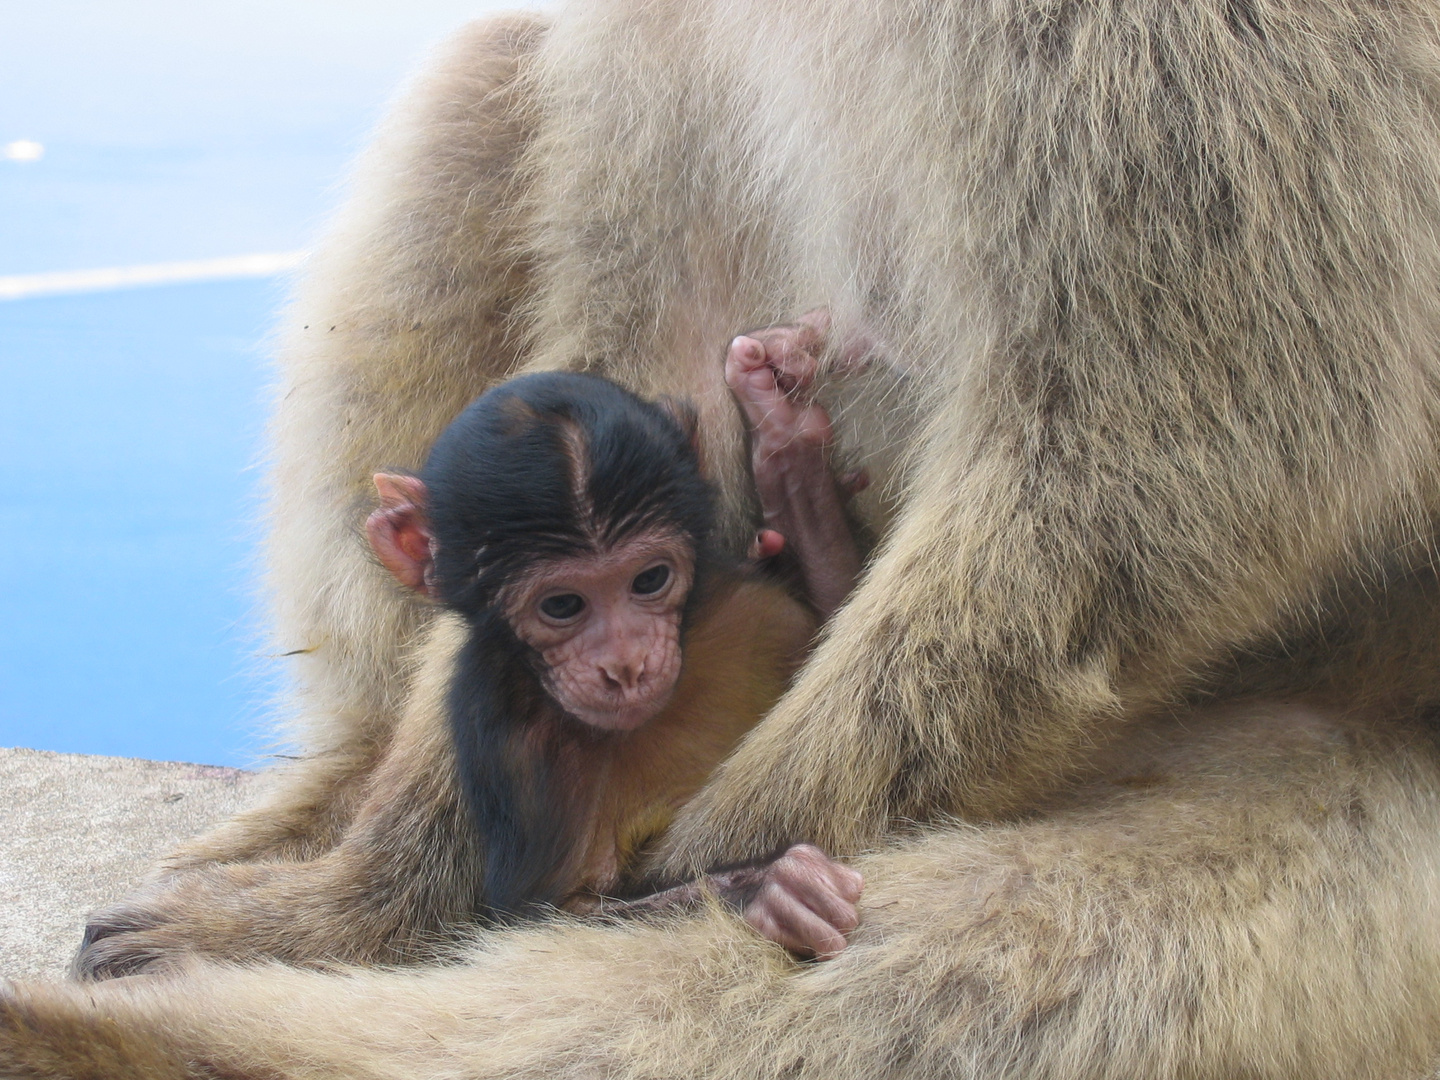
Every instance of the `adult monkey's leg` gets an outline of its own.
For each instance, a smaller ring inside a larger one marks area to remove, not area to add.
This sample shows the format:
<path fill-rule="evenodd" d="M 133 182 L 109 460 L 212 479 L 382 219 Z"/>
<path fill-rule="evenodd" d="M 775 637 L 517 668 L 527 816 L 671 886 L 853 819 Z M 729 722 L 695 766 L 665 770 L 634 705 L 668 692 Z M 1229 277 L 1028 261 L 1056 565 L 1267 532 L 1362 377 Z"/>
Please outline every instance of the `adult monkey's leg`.
<path fill-rule="evenodd" d="M 548 925 L 492 935 L 466 964 L 408 974 L 368 971 L 333 974 L 193 967 L 174 978 L 127 979 L 86 987 L 18 987 L 0 998 L 0 1075 L 67 1078 L 263 1076 L 268 1078 L 680 1076 L 710 1078 L 897 1076 L 1159 1078 L 1344 1078 L 1386 1080 L 1422 1074 L 1440 1047 L 1440 843 L 1440 764 L 1432 732 L 1360 717 L 1352 725 L 1307 708 L 1240 706 L 1133 732 L 1132 746 L 1093 781 L 1027 824 L 944 831 L 861 861 L 869 883 L 865 922 L 844 954 L 822 966 L 796 965 L 721 911 L 653 926 Z"/>
<path fill-rule="evenodd" d="M 480 23 L 460 35 L 392 113 L 360 166 L 351 199 L 307 269 L 281 344 L 282 383 L 277 389 L 268 560 L 278 648 L 293 656 L 301 761 L 279 768 L 264 804 L 185 846 L 172 860 L 173 866 L 314 854 L 333 843 L 355 806 L 365 776 L 382 754 L 408 690 L 408 653 L 421 638 L 430 613 L 399 590 L 369 557 L 360 529 L 373 497 L 372 474 L 385 467 L 418 467 L 435 435 L 473 396 L 514 368 L 520 345 L 512 315 L 526 291 L 527 271 L 517 240 L 518 162 L 532 127 L 521 68 L 545 31 L 539 16 L 508 16 Z"/>
<path fill-rule="evenodd" d="M 482 907 L 483 852 L 461 793 L 446 702 L 454 655 L 466 636 L 454 617 L 436 620 L 426 648 L 427 661 L 413 679 L 409 704 L 381 759 L 368 776 L 353 817 L 336 845 L 309 859 L 260 860 L 196 866 L 91 915 L 85 941 L 71 968 L 76 976 L 98 978 L 173 969 L 202 956 L 236 963 L 275 960 L 301 965 L 412 963 L 449 954 L 473 926 Z"/>

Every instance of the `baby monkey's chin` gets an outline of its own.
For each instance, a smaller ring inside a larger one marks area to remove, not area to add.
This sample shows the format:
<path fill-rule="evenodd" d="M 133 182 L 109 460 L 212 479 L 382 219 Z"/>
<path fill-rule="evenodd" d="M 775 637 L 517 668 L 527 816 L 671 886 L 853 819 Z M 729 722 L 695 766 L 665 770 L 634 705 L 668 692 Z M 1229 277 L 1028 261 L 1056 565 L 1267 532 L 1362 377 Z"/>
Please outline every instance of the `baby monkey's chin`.
<path fill-rule="evenodd" d="M 630 696 L 623 700 L 603 699 L 592 701 L 560 701 L 561 706 L 580 722 L 593 729 L 619 733 L 634 731 L 658 716 L 670 701 L 674 688 L 673 684 L 661 693 L 653 693 L 642 697 Z"/>

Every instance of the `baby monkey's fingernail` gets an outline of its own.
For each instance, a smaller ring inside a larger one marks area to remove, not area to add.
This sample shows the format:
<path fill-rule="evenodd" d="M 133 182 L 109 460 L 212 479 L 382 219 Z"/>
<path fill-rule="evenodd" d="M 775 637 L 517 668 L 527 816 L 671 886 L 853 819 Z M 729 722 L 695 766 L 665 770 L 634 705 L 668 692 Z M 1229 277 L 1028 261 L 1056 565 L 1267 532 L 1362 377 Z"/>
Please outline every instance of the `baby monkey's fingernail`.
<path fill-rule="evenodd" d="M 742 335 L 735 338 L 731 344 L 732 350 L 736 350 L 749 359 L 758 359 L 763 357 L 763 350 L 759 342 Z"/>

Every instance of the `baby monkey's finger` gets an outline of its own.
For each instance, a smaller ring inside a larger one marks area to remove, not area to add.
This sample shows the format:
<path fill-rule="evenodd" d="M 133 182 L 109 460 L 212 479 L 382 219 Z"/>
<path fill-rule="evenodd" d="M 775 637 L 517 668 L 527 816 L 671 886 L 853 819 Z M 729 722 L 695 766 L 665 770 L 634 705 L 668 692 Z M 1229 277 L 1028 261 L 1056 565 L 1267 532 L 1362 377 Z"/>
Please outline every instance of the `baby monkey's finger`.
<path fill-rule="evenodd" d="M 757 535 L 750 549 L 750 557 L 752 561 L 761 561 L 775 557 L 783 551 L 786 545 L 785 537 L 778 531 L 771 529 L 763 529 Z"/>

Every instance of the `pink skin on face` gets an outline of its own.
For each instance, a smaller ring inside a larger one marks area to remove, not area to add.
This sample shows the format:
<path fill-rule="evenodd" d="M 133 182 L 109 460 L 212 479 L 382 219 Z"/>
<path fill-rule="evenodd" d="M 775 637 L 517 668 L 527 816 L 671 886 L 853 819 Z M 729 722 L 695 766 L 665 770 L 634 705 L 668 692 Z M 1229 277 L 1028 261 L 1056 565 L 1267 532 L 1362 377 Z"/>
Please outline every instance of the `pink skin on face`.
<path fill-rule="evenodd" d="M 680 618 L 693 581 L 694 559 L 689 542 L 676 533 L 659 533 L 632 538 L 602 553 L 547 561 L 507 588 L 501 602 L 518 637 L 539 653 L 546 670 L 546 689 L 563 709 L 582 722 L 604 730 L 622 732 L 637 729 L 658 714 L 670 700 L 681 670 Z"/>

